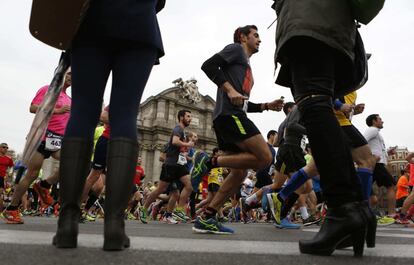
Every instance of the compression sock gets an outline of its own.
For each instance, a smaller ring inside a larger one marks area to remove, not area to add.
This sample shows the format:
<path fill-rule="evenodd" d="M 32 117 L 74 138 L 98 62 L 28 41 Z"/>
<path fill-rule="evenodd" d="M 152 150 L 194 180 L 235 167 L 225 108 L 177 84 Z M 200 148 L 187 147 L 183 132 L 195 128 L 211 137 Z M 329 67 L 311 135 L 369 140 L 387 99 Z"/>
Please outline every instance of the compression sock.
<path fill-rule="evenodd" d="M 292 208 L 296 201 L 299 197 L 299 195 L 294 192 L 284 201 L 281 212 L 280 219 L 284 219 L 286 217 L 290 210 Z"/>
<path fill-rule="evenodd" d="M 358 168 L 357 170 L 357 174 L 360 179 L 364 200 L 368 200 L 370 196 L 372 188 L 372 182 L 373 174 L 372 170 L 365 168 Z"/>
<path fill-rule="evenodd" d="M 279 194 L 282 199 L 285 200 L 296 190 L 304 184 L 308 179 L 308 177 L 306 173 L 303 169 L 300 169 L 291 177 L 287 184 L 282 190 Z"/>
<path fill-rule="evenodd" d="M 86 209 L 84 210 L 89 210 L 94 204 L 98 199 L 98 195 L 97 197 L 93 192 L 89 192 L 88 196 L 89 196 L 84 208 Z"/>

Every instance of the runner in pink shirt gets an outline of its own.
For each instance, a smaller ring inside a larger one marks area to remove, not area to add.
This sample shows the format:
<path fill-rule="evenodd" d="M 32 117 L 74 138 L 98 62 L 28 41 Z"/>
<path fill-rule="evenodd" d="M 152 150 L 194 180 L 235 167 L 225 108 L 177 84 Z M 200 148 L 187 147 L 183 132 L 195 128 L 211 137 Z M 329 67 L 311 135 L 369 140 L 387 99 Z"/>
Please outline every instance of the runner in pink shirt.
<path fill-rule="evenodd" d="M 48 124 L 47 130 L 52 132 L 58 135 L 63 136 L 68 121 L 70 117 L 70 111 L 71 99 L 66 93 L 67 87 L 64 87 L 58 98 L 53 114 Z M 40 105 L 44 97 L 47 92 L 49 86 L 47 85 L 38 90 L 36 94 L 31 103 L 30 111 L 33 113 L 36 113 L 37 109 Z M 68 86 L 71 84 L 69 82 Z"/>
<path fill-rule="evenodd" d="M 28 189 L 32 182 L 37 179 L 44 160 L 50 157 L 52 157 L 59 160 L 61 143 L 70 114 L 71 106 L 71 99 L 66 93 L 67 88 L 71 85 L 71 71 L 69 69 L 65 76 L 65 81 L 62 91 L 59 96 L 52 116 L 50 120 L 45 134 L 40 145 L 30 161 L 26 175 L 16 186 L 10 205 L 6 209 L 3 214 L 5 221 L 10 224 L 22 224 L 23 222 L 20 216 L 19 207 L 22 197 Z M 38 193 L 43 208 L 47 207 L 53 204 L 53 200 L 49 193 L 49 190 L 52 185 L 58 181 L 58 170 L 44 180 L 37 182 L 33 185 L 34 190 Z M 39 89 L 31 103 L 30 108 L 30 113 L 36 113 L 44 98 L 49 86 L 45 86 Z"/>

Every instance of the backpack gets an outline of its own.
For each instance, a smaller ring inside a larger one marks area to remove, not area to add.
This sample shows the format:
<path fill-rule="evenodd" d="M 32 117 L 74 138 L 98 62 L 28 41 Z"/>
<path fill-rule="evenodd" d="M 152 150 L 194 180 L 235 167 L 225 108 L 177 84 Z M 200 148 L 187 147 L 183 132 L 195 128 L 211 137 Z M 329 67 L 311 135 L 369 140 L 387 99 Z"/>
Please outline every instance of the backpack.
<path fill-rule="evenodd" d="M 383 7 L 384 5 L 385 0 L 350 0 L 351 10 L 352 10 L 353 18 L 357 21 L 365 25 L 367 25 L 372 19 L 376 17 Z"/>

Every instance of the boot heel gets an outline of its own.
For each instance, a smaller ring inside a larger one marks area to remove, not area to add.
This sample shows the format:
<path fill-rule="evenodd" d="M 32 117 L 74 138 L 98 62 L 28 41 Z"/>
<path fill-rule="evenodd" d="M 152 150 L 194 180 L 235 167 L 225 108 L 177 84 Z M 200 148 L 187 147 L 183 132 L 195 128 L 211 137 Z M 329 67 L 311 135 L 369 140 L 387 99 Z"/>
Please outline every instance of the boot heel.
<path fill-rule="evenodd" d="M 367 232 L 366 239 L 367 247 L 369 248 L 373 248 L 375 247 L 376 235 L 376 230 L 377 226 L 376 222 L 370 222 L 372 223 L 368 223 L 367 228 Z"/>
<path fill-rule="evenodd" d="M 353 248 L 355 257 L 362 257 L 363 255 L 364 247 L 366 232 L 366 228 L 355 231 L 351 235 Z"/>
<path fill-rule="evenodd" d="M 62 236 L 55 235 L 52 242 L 54 246 L 55 246 L 58 248 L 76 248 L 77 246 L 77 235 L 65 236 L 64 237 Z"/>
<path fill-rule="evenodd" d="M 130 245 L 130 241 L 128 237 L 127 236 L 123 236 L 121 237 L 114 237 L 110 238 L 106 237 L 104 240 L 103 250 L 108 251 L 119 251 L 129 247 Z"/>

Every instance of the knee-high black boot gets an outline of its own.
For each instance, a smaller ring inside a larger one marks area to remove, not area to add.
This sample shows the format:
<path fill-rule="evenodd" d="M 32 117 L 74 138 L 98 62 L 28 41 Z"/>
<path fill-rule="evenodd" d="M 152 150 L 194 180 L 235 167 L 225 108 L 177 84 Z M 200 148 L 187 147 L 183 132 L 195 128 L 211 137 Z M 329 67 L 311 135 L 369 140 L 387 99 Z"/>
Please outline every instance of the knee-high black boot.
<path fill-rule="evenodd" d="M 58 223 L 58 227 L 57 232 L 53 239 L 53 244 L 59 248 L 75 248 L 77 245 L 78 225 L 80 214 L 80 204 L 81 196 L 84 186 L 85 180 L 89 172 L 90 166 L 90 161 L 93 145 L 93 141 L 80 138 L 64 138 L 61 151 L 60 166 L 60 176 L 59 180 L 60 186 L 59 190 L 61 205 Z"/>
<path fill-rule="evenodd" d="M 137 141 L 126 138 L 122 138 L 113 138 L 109 141 L 108 148 L 106 185 L 105 198 L 104 239 L 103 250 L 121 250 L 130 246 L 129 238 L 125 235 L 125 224 L 124 219 L 125 213 L 132 190 L 138 151 Z"/>

